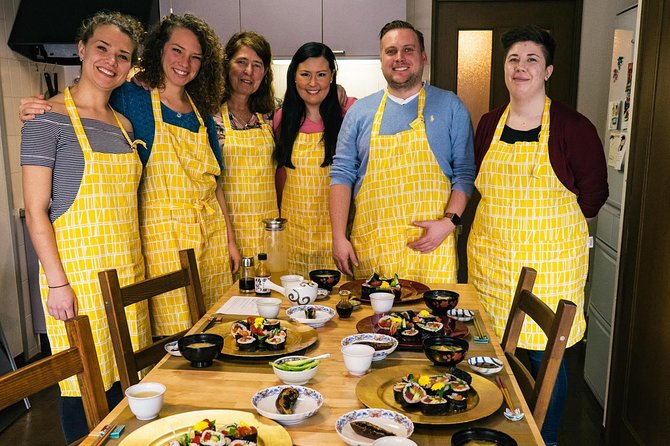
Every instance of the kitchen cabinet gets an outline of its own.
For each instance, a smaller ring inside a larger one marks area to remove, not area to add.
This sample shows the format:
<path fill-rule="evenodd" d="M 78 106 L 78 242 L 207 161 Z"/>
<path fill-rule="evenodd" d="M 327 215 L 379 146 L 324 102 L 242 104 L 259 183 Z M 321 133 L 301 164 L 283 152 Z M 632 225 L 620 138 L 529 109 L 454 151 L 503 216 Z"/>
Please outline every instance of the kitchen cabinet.
<path fill-rule="evenodd" d="M 323 0 L 323 42 L 336 52 L 343 51 L 342 55 L 354 57 L 379 57 L 379 32 L 386 23 L 397 19 L 406 20 L 406 1 L 388 0 Z"/>
<path fill-rule="evenodd" d="M 241 30 L 254 31 L 263 35 L 271 43 L 273 57 L 291 57 L 302 44 L 312 41 L 322 42 L 322 8 L 321 1 L 307 0 L 239 0 L 240 6 Z"/>
<path fill-rule="evenodd" d="M 176 14 L 191 13 L 205 20 L 215 31 L 224 46 L 232 34 L 240 31 L 240 0 L 160 0 L 160 15 L 162 17 L 170 13 L 170 8 Z"/>

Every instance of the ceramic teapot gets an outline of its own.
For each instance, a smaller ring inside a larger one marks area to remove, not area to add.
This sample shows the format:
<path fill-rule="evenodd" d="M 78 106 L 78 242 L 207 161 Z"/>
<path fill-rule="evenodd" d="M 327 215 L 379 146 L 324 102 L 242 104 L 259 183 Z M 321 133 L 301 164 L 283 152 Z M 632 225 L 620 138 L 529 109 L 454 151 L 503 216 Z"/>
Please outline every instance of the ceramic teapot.
<path fill-rule="evenodd" d="M 277 285 L 270 280 L 267 280 L 266 285 L 267 288 L 277 291 L 287 297 L 293 306 L 300 305 L 306 305 L 311 304 L 316 300 L 318 288 L 318 283 L 311 281 L 302 281 L 289 287 L 285 288 Z"/>

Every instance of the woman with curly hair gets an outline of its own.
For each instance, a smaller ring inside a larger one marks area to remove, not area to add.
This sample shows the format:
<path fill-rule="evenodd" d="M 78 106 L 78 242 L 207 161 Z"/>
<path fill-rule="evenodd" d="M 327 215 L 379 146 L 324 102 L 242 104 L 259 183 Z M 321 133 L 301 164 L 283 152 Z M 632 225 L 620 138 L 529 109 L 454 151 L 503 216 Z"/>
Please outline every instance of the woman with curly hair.
<path fill-rule="evenodd" d="M 22 132 L 21 157 L 27 225 L 40 262 L 40 286 L 46 317 L 47 332 L 53 354 L 69 348 L 64 321 L 79 315 L 88 315 L 109 405 L 114 407 L 123 397 L 115 366 L 114 355 L 97 274 L 101 269 L 116 268 L 123 287 L 145 278 L 139 230 L 137 193 L 142 167 L 133 138 L 133 128 L 127 119 L 110 108 L 109 101 L 112 91 L 124 82 L 131 68 L 137 61 L 138 47 L 145 31 L 135 18 L 115 12 L 101 12 L 84 21 L 79 31 L 78 54 L 81 60 L 81 76 L 79 82 L 51 99 L 53 106 L 50 111 L 25 124 Z M 89 433 L 77 378 L 73 377 L 60 382 L 61 396 L 59 403 L 61 421 L 67 445 Z M 127 308 L 128 323 L 134 348 L 143 348 L 151 342 L 148 305 L 144 301 Z"/>
<path fill-rule="evenodd" d="M 282 108 L 276 111 L 273 122 L 276 135 L 276 145 L 273 156 L 277 164 L 277 191 L 280 199 L 281 213 L 290 223 L 287 228 L 289 273 L 307 276 L 309 271 L 317 269 L 336 269 L 332 254 L 332 228 L 328 216 L 330 180 L 329 174 L 344 113 L 356 99 L 350 97 L 343 108 L 340 103 L 336 86 L 336 61 L 332 49 L 320 42 L 310 42 L 301 46 L 293 56 L 287 71 L 287 87 Z"/>
<path fill-rule="evenodd" d="M 239 248 L 243 256 L 253 256 L 264 251 L 261 226 L 262 220 L 279 216 L 274 179 L 276 170 L 271 156 L 274 146 L 273 131 L 269 118 L 274 109 L 273 75 L 271 65 L 272 58 L 270 45 L 264 37 L 254 32 L 241 32 L 233 35 L 226 44 L 223 68 L 225 85 L 220 114 L 215 116 L 225 169 L 222 176 L 225 199 L 230 207 L 230 217 Z"/>
<path fill-rule="evenodd" d="M 223 89 L 222 48 L 213 30 L 202 20 L 190 14 L 178 15 L 170 14 L 151 29 L 145 39 L 138 78 L 148 89 L 127 81 L 113 92 L 109 103 L 131 120 L 137 137 L 147 144 L 138 151 L 145 168 L 139 194 L 140 227 L 147 277 L 154 277 L 179 268 L 178 250 L 194 247 L 205 301 L 208 309 L 232 284 L 231 270 L 236 272 L 240 261 L 223 194 L 218 178 L 222 169 L 221 153 L 212 114 L 218 111 Z M 185 293 L 180 290 L 153 298 L 151 302 L 153 336 L 169 335 L 187 328 L 191 325 Z M 51 107 L 46 101 L 35 98 L 22 99 L 20 110 L 23 121 Z"/>

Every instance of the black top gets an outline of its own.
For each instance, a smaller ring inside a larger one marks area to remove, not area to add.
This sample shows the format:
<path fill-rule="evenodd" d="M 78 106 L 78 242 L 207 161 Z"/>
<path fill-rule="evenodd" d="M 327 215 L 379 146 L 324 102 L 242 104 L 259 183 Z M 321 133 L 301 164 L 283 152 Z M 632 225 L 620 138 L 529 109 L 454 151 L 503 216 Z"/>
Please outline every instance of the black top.
<path fill-rule="evenodd" d="M 523 131 L 514 129 L 506 125 L 505 125 L 502 133 L 500 139 L 504 142 L 509 144 L 513 144 L 517 142 L 535 142 L 539 141 L 539 134 L 541 129 L 541 125 L 533 129 Z"/>

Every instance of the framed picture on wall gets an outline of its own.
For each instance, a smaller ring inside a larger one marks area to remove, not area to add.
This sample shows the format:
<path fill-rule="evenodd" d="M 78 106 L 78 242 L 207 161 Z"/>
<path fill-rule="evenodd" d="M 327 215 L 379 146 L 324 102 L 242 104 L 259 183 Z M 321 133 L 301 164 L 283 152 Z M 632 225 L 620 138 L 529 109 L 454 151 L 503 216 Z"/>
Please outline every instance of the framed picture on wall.
<path fill-rule="evenodd" d="M 621 105 L 621 101 L 609 101 L 608 119 L 609 129 L 612 130 L 620 130 Z"/>

